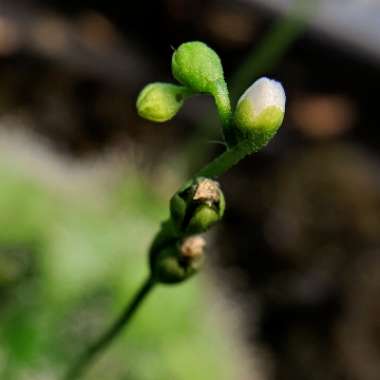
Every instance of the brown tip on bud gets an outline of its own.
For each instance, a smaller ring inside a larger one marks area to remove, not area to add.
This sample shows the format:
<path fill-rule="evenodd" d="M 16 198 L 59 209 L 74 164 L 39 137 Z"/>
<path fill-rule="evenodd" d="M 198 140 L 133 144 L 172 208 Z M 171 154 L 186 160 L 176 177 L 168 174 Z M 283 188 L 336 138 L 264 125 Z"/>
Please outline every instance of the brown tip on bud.
<path fill-rule="evenodd" d="M 220 190 L 219 183 L 210 179 L 205 178 L 200 180 L 196 188 L 193 198 L 193 200 L 197 201 L 198 200 L 202 202 L 204 202 L 210 206 L 210 208 L 213 203 L 219 202 L 220 198 Z"/>
<path fill-rule="evenodd" d="M 203 256 L 204 250 L 205 245 L 206 247 L 206 242 L 204 238 L 200 236 L 193 236 L 185 239 L 182 243 L 180 247 L 181 257 L 190 260 L 197 259 Z"/>

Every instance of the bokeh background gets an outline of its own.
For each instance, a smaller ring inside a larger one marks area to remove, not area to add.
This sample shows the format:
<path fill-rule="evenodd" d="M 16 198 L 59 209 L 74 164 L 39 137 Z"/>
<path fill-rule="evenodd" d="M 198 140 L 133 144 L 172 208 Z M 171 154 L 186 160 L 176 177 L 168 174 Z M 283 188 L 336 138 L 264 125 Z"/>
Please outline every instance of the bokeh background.
<path fill-rule="evenodd" d="M 6 380 L 58 380 L 71 361 L 108 326 L 147 274 L 146 252 L 160 221 L 167 217 L 169 197 L 182 182 L 222 150 L 216 112 L 209 97 L 193 97 L 174 120 L 159 126 L 137 117 L 134 103 L 139 90 L 150 81 L 171 81 L 170 60 L 173 49 L 185 40 L 203 40 L 220 53 L 234 102 L 258 76 L 267 75 L 283 82 L 288 99 L 284 126 L 269 147 L 244 161 L 220 179 L 228 203 L 224 222 L 209 235 L 207 267 L 199 276 L 178 287 L 159 287 L 144 305 L 130 327 L 97 362 L 84 378 L 91 380 L 339 380 L 378 380 L 380 376 L 380 165 L 379 101 L 380 81 L 380 6 L 377 0 L 266 0 L 158 0 L 154 1 L 82 0 L 0 0 L 0 378 Z"/>

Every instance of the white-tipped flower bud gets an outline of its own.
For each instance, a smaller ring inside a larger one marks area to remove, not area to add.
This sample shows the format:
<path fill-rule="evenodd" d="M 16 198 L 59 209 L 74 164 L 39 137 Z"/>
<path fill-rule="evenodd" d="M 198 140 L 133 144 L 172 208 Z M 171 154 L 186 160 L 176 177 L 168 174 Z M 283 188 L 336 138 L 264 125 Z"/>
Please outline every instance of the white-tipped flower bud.
<path fill-rule="evenodd" d="M 277 131 L 281 125 L 284 117 L 286 98 L 284 89 L 280 82 L 263 77 L 254 82 L 243 94 L 238 102 L 234 116 L 235 120 L 235 124 L 243 135 L 252 139 L 252 142 L 260 148 L 268 143 Z"/>

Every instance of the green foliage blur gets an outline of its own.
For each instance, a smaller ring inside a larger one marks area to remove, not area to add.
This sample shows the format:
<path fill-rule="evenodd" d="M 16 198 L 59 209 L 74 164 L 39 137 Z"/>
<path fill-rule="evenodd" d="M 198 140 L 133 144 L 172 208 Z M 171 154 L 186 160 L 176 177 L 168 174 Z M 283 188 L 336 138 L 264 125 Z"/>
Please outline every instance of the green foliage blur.
<path fill-rule="evenodd" d="M 95 187 L 91 190 L 67 192 L 21 169 L 17 169 L 0 158 L 0 378 L 9 380 L 30 379 L 57 379 L 79 353 L 111 323 L 147 275 L 147 248 L 160 222 L 168 213 L 168 200 L 154 188 L 150 180 L 131 167 L 122 181 L 117 181 L 105 191 Z M 223 325 L 207 306 L 204 278 L 197 278 L 177 287 L 158 287 L 143 306 L 129 328 L 98 361 L 84 378 L 92 379 L 169 380 L 233 379 L 235 360 L 224 360 L 228 354 Z M 79 185 L 74 182 L 69 185 L 78 191 Z"/>

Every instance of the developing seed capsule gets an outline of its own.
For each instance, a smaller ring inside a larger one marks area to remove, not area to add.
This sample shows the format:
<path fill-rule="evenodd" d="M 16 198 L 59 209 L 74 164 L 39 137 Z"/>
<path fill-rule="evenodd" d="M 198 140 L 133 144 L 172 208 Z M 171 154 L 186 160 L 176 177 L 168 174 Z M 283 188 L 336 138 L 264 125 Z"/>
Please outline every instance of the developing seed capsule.
<path fill-rule="evenodd" d="M 156 82 L 148 85 L 141 91 L 138 97 L 136 106 L 140 116 L 146 119 L 157 122 L 164 122 L 169 120 L 175 116 L 182 106 L 185 98 L 188 94 L 188 90 L 183 87 L 172 84 Z"/>
<path fill-rule="evenodd" d="M 275 134 L 281 125 L 284 117 L 286 97 L 284 89 L 280 82 L 263 77 L 254 82 L 243 94 L 238 102 L 234 116 L 235 124 L 242 136 L 249 139 L 259 149 L 267 144 Z"/>
<path fill-rule="evenodd" d="M 172 69 L 173 75 L 179 82 L 197 92 L 215 93 L 217 89 L 217 84 L 224 81 L 223 68 L 219 57 L 216 52 L 203 43 L 198 41 L 194 41 L 181 44 L 173 54 L 172 59 Z"/>
<path fill-rule="evenodd" d="M 151 252 L 150 263 L 152 274 L 155 280 L 160 283 L 169 284 L 173 284 L 181 282 L 192 276 L 201 269 L 204 259 L 204 248 L 206 244 L 204 239 L 200 236 L 193 236 L 185 238 L 181 242 L 174 241 L 161 249 L 161 250 Z"/>
<path fill-rule="evenodd" d="M 172 198 L 170 202 L 171 219 L 179 231 L 186 234 L 194 234 L 203 232 L 209 229 L 215 223 L 221 219 L 224 213 L 225 205 L 224 197 L 219 185 L 217 182 L 207 178 L 199 177 L 191 184 L 183 190 L 176 193 Z"/>

